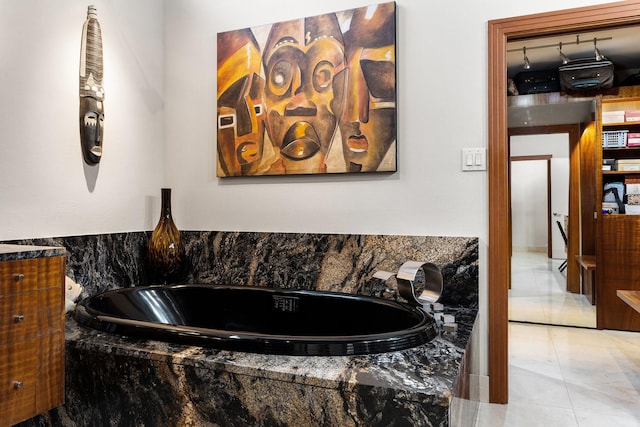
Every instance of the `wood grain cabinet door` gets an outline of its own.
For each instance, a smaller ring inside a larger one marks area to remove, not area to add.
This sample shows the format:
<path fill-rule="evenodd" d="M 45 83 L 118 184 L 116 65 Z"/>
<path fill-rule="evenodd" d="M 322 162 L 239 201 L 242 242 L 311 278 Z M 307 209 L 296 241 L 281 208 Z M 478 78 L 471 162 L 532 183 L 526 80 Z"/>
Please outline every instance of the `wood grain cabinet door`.
<path fill-rule="evenodd" d="M 15 261 L 0 262 L 0 427 L 10 426 L 64 403 L 64 301 L 65 257 L 57 256 Z"/>

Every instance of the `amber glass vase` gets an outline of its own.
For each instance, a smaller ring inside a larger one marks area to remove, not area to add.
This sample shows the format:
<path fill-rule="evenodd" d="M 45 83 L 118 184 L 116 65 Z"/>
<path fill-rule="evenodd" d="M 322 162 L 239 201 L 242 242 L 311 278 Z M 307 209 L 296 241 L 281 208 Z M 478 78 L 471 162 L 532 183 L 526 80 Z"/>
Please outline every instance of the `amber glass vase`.
<path fill-rule="evenodd" d="M 161 191 L 162 200 L 161 213 L 158 223 L 155 228 L 148 243 L 148 251 L 147 255 L 150 272 L 150 278 L 153 283 L 160 284 L 165 284 L 178 283 L 185 280 L 188 272 L 187 260 L 184 247 L 179 230 L 173 220 L 171 206 L 171 189 L 164 187 Z"/>

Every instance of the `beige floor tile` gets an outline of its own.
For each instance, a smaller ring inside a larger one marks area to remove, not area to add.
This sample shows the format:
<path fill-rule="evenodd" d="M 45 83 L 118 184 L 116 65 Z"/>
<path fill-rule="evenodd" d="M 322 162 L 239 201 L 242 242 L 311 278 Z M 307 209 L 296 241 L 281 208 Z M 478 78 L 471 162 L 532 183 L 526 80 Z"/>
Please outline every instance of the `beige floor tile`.
<path fill-rule="evenodd" d="M 545 253 L 533 252 L 514 252 L 512 259 L 512 286 L 509 292 L 509 320 L 513 321 L 596 328 L 596 316 L 595 307 L 588 301 L 584 295 L 566 292 L 566 275 L 558 270 L 561 260 L 550 260 Z"/>
<path fill-rule="evenodd" d="M 520 254 L 512 266 L 514 282 L 510 291 L 510 319 L 516 317 L 523 322 L 535 322 L 539 319 L 546 319 L 558 324 L 582 326 L 577 328 L 513 322 L 509 323 L 509 405 L 480 404 L 475 425 L 481 427 L 605 427 L 640 427 L 640 333 L 595 330 L 595 308 L 583 296 L 566 293 L 563 289 L 565 279 L 557 270 L 558 261 L 548 261 L 543 254 Z"/>
<path fill-rule="evenodd" d="M 574 413 L 571 409 L 531 404 L 521 404 L 516 403 L 509 404 L 506 413 L 505 422 L 504 426 L 515 427 L 578 427 L 578 423 Z"/>
<path fill-rule="evenodd" d="M 640 418 L 624 414 L 608 412 L 603 413 L 602 411 L 593 409 L 576 409 L 575 412 L 579 427 L 601 427 L 605 426 L 626 427 L 640 427 Z"/>

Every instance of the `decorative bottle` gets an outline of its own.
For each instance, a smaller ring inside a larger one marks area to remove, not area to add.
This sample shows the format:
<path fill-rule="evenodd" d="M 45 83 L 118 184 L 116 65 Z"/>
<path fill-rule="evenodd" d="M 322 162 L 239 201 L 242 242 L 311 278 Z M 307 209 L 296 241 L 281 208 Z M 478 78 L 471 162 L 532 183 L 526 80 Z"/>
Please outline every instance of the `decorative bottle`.
<path fill-rule="evenodd" d="M 185 280 L 188 272 L 185 250 L 179 231 L 173 220 L 171 206 L 171 189 L 164 187 L 161 191 L 161 215 L 148 243 L 148 261 L 150 269 L 150 278 L 153 283 L 162 284 L 178 283 Z"/>

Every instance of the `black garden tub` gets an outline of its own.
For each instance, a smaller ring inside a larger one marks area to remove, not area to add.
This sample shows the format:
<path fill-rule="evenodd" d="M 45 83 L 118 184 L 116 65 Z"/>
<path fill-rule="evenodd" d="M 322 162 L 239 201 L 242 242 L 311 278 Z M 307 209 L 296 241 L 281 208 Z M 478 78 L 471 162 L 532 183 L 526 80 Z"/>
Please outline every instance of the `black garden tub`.
<path fill-rule="evenodd" d="M 257 353 L 314 356 L 369 354 L 403 350 L 429 342 L 437 335 L 434 319 L 419 308 L 387 299 L 342 293 L 240 286 L 189 285 L 141 286 L 108 291 L 85 299 L 76 306 L 75 317 L 79 323 L 95 329 L 130 336 L 221 349 Z"/>

